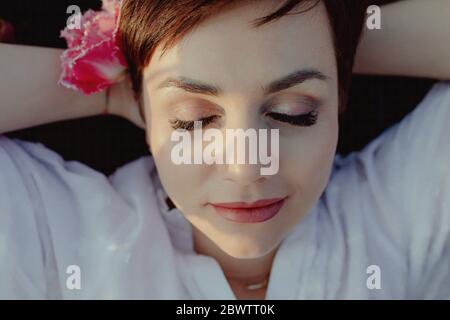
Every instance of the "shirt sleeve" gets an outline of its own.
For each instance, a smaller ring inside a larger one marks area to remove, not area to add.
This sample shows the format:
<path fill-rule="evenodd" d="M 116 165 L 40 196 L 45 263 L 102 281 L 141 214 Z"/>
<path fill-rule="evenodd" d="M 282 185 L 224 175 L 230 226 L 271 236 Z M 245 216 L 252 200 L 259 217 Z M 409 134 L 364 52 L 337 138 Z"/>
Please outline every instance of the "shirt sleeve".
<path fill-rule="evenodd" d="M 409 291 L 415 292 L 415 298 L 439 298 L 450 299 L 450 82 L 440 82 L 435 85 L 415 110 L 410 113 L 398 124 L 390 128 L 370 144 L 358 155 L 365 165 L 373 197 L 386 206 L 392 205 L 389 210 L 380 210 L 380 220 L 386 227 L 389 237 L 402 241 L 406 254 L 410 284 Z"/>
<path fill-rule="evenodd" d="M 27 299 L 44 299 L 46 290 L 45 285 L 44 254 L 40 231 L 36 220 L 39 209 L 36 202 L 38 198 L 32 177 L 24 166 L 23 158 L 26 154 L 19 143 L 0 135 L 0 299 L 22 298 Z"/>
<path fill-rule="evenodd" d="M 111 188 L 107 178 L 102 174 L 76 161 L 66 161 L 58 154 L 42 144 L 13 139 L 0 135 L 0 299 L 57 299 L 72 293 L 65 289 L 67 275 L 66 268 L 70 265 L 81 261 L 79 244 L 87 234 L 86 220 L 90 217 L 102 217 L 106 196 Z"/>

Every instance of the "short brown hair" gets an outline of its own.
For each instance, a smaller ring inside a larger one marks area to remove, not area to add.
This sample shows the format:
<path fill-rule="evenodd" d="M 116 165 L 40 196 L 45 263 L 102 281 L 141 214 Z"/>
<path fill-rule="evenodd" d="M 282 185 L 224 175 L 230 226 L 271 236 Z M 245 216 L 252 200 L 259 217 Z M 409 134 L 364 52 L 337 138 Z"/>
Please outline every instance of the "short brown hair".
<path fill-rule="evenodd" d="M 162 43 L 164 51 L 170 48 L 194 27 L 226 7 L 242 2 L 242 0 L 123 0 L 119 28 L 120 45 L 127 60 L 134 92 L 137 100 L 141 97 L 143 71 L 150 61 L 157 47 Z M 365 15 L 366 5 L 365 0 L 322 0 L 325 5 L 333 35 L 334 45 L 338 71 L 339 95 L 339 107 L 340 113 L 344 110 L 351 81 L 352 70 L 357 46 L 361 33 Z M 321 0 L 286 0 L 282 6 L 274 12 L 255 21 L 253 26 L 257 27 L 287 15 L 297 6 L 310 4 L 297 13 L 302 13 L 316 6 Z"/>

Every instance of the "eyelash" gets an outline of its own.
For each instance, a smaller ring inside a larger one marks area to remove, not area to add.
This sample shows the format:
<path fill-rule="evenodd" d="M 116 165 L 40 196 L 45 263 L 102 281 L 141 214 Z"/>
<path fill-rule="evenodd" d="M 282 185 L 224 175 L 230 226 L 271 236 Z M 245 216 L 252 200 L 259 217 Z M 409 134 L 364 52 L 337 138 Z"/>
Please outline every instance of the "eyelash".
<path fill-rule="evenodd" d="M 194 121 L 184 121 L 179 119 L 175 119 L 170 121 L 172 128 L 177 129 L 182 129 L 190 131 L 194 130 Z M 214 115 L 197 120 L 202 122 L 202 127 L 204 127 L 208 125 L 221 116 Z"/>
<path fill-rule="evenodd" d="M 316 109 L 306 114 L 298 115 L 293 116 L 279 113 L 270 112 L 265 114 L 270 116 L 274 120 L 286 123 L 297 126 L 308 127 L 314 125 L 317 121 L 318 113 Z M 170 123 L 173 129 L 182 129 L 190 131 L 194 130 L 194 121 L 184 121 L 179 119 L 175 119 L 170 121 Z M 214 115 L 197 120 L 202 122 L 202 127 L 206 127 L 208 125 L 212 123 L 221 116 Z"/>
<path fill-rule="evenodd" d="M 297 126 L 308 127 L 314 125 L 317 121 L 318 114 L 317 110 L 314 110 L 306 114 L 298 115 L 293 116 L 280 113 L 276 113 L 270 112 L 266 114 L 271 116 L 274 120 L 286 123 Z"/>

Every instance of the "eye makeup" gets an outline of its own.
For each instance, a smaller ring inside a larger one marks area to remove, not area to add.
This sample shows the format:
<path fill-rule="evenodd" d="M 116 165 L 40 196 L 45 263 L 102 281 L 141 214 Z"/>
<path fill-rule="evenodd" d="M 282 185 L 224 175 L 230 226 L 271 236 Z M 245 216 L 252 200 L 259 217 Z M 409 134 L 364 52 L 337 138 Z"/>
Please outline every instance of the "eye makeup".
<path fill-rule="evenodd" d="M 178 119 L 176 119 L 170 120 L 170 123 L 173 129 L 182 129 L 190 131 L 194 130 L 194 122 L 197 121 L 201 121 L 202 123 L 202 127 L 206 127 L 207 126 L 221 116 L 214 115 L 208 117 L 202 118 L 198 120 L 192 121 L 186 121 Z"/>
<path fill-rule="evenodd" d="M 317 122 L 318 114 L 318 109 L 321 103 L 318 99 L 308 96 L 299 97 L 284 99 L 276 99 L 268 103 L 263 106 L 263 113 L 267 116 L 277 121 L 300 127 L 308 127 L 313 125 Z"/>
<path fill-rule="evenodd" d="M 303 97 L 295 99 L 285 99 L 282 103 L 281 100 L 277 103 L 276 99 L 264 104 L 261 109 L 261 114 L 262 114 L 275 121 L 301 127 L 307 127 L 312 126 L 317 122 L 318 114 L 318 108 L 321 104 L 319 100 L 309 97 Z M 212 115 L 210 116 L 204 117 L 197 120 L 191 120 L 187 121 L 176 118 L 169 121 L 173 129 L 182 129 L 190 131 L 194 130 L 194 121 L 202 121 L 202 127 L 205 127 L 217 121 L 222 115 Z M 300 111 L 307 109 L 303 113 L 299 113 Z"/>
<path fill-rule="evenodd" d="M 314 125 L 317 122 L 318 112 L 317 110 L 314 110 L 310 112 L 305 114 L 295 115 L 289 115 L 287 114 L 270 112 L 265 115 L 269 116 L 275 120 L 293 125 L 298 126 L 306 127 Z"/>

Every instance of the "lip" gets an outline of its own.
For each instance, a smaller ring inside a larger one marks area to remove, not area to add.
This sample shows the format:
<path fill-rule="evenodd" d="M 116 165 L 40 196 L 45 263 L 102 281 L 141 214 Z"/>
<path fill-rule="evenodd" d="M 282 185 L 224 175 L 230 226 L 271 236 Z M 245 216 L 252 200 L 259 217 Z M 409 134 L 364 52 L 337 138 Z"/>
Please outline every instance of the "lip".
<path fill-rule="evenodd" d="M 281 198 L 264 199 L 249 203 L 245 202 L 211 203 L 217 213 L 224 218 L 233 222 L 248 223 L 257 223 L 266 221 L 272 219 L 280 210 L 283 206 L 287 197 Z"/>

